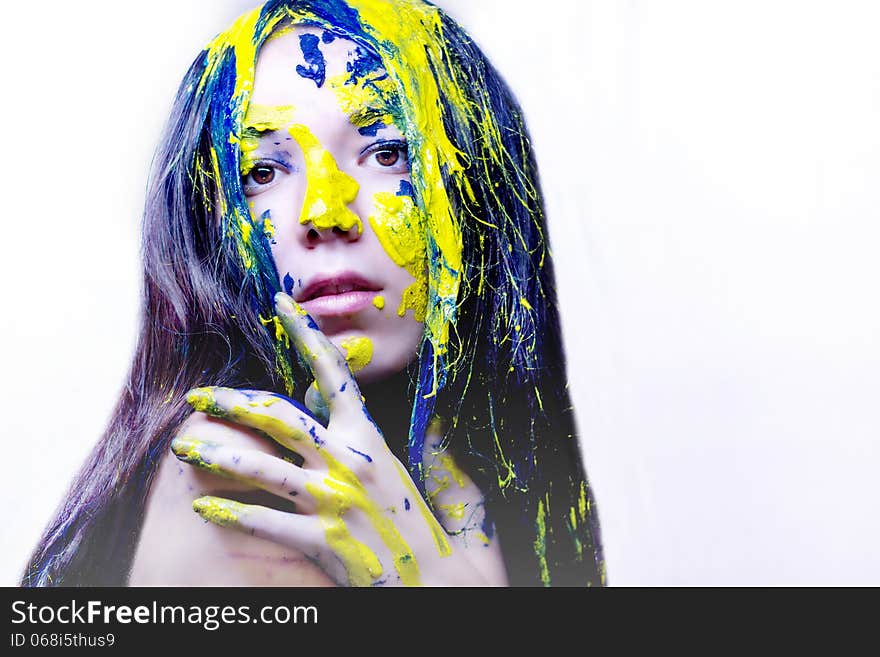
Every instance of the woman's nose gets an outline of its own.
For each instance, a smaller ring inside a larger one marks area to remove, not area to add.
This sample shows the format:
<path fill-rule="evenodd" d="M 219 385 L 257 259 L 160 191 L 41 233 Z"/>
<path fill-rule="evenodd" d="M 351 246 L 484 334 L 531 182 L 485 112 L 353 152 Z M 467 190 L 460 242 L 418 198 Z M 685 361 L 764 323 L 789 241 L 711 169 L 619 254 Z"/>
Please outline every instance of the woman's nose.
<path fill-rule="evenodd" d="M 331 153 L 323 147 L 305 125 L 293 125 L 288 131 L 296 139 L 303 151 L 306 173 L 306 190 L 299 222 L 304 228 L 304 234 L 307 245 L 313 245 L 333 239 L 343 238 L 347 241 L 354 241 L 363 233 L 363 223 L 360 217 L 347 206 L 356 199 L 359 189 L 359 184 L 354 178 L 339 168 Z"/>
<path fill-rule="evenodd" d="M 308 246 L 315 246 L 319 244 L 336 240 L 342 240 L 346 242 L 352 242 L 356 241 L 360 238 L 361 232 L 356 225 L 346 230 L 339 226 L 335 225 L 329 228 L 319 229 L 314 224 L 310 223 L 304 227 L 305 231 L 304 238 Z"/>

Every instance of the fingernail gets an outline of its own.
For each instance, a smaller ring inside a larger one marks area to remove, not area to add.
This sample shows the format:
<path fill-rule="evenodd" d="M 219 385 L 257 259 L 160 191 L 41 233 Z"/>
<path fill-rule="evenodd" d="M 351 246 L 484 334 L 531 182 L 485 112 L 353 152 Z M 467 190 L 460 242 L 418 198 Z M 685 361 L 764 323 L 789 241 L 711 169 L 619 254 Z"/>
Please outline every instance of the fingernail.
<path fill-rule="evenodd" d="M 210 496 L 204 496 L 193 501 L 192 506 L 193 510 L 199 514 L 204 519 L 220 526 L 227 526 L 236 523 L 245 510 L 242 504 L 234 501 Z"/>
<path fill-rule="evenodd" d="M 178 436 L 173 439 L 170 446 L 172 451 L 177 457 L 182 458 L 187 456 L 194 451 L 197 455 L 197 451 L 200 441 L 186 436 Z"/>
<path fill-rule="evenodd" d="M 289 296 L 280 292 L 276 294 L 275 299 L 276 306 L 279 311 L 285 314 L 294 314 L 294 308 L 292 300 Z"/>
<path fill-rule="evenodd" d="M 187 402 L 192 406 L 194 410 L 206 413 L 213 416 L 222 417 L 225 413 L 223 409 L 217 404 L 215 394 L 214 388 L 208 387 L 191 389 L 187 394 Z"/>
<path fill-rule="evenodd" d="M 212 463 L 205 457 L 204 452 L 214 446 L 213 444 L 186 436 L 181 436 L 174 439 L 171 444 L 171 450 L 179 460 L 199 467 L 208 470 L 216 470 L 217 466 Z"/>

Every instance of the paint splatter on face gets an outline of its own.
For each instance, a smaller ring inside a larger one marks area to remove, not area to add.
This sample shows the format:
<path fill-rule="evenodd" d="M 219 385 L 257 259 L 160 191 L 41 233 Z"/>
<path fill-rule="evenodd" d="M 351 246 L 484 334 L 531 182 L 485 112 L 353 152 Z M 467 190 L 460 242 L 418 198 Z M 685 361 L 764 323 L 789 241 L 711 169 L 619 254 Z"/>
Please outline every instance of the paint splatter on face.
<path fill-rule="evenodd" d="M 317 27 L 294 26 L 283 29 L 264 43 L 257 61 L 253 95 L 244 118 L 241 165 L 242 181 L 254 222 L 270 228 L 272 253 L 282 285 L 313 317 L 321 330 L 350 355 L 350 364 L 361 380 L 374 380 L 400 371 L 414 358 L 423 337 L 428 295 L 425 223 L 413 199 L 407 141 L 394 119 L 395 90 L 378 57 L 362 46 Z"/>

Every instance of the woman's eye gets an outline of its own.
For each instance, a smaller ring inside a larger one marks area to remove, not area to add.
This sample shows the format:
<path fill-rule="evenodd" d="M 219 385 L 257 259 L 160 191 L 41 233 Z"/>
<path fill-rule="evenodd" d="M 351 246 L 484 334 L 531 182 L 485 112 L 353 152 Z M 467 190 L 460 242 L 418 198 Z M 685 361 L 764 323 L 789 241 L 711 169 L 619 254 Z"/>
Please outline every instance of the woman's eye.
<path fill-rule="evenodd" d="M 397 163 L 400 158 L 400 154 L 398 149 L 394 149 L 392 150 L 388 150 L 378 151 L 375 155 L 376 160 L 381 166 L 390 167 Z"/>
<path fill-rule="evenodd" d="M 408 150 L 405 142 L 393 142 L 391 143 L 381 143 L 366 152 L 366 160 L 367 165 L 386 170 L 393 173 L 405 173 L 409 171 Z"/>
<path fill-rule="evenodd" d="M 265 185 L 273 181 L 275 177 L 275 172 L 274 168 L 266 166 L 258 166 L 251 170 L 251 171 L 247 177 L 251 179 L 256 185 Z"/>

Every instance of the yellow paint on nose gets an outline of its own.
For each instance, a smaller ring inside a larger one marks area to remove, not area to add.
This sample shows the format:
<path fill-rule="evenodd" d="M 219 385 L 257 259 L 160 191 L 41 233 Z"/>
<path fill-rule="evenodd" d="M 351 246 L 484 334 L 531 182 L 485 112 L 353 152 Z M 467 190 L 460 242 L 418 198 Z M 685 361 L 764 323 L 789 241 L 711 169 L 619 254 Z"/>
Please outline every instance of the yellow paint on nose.
<path fill-rule="evenodd" d="M 363 224 L 360 218 L 347 207 L 356 197 L 360 187 L 356 180 L 339 169 L 331 153 L 323 147 L 319 141 L 305 125 L 297 124 L 289 127 L 289 134 L 296 140 L 303 152 L 306 169 L 306 191 L 299 222 L 304 225 L 311 223 L 317 230 L 328 230 L 336 227 L 347 232 L 357 225 L 358 235 L 363 232 Z"/>

